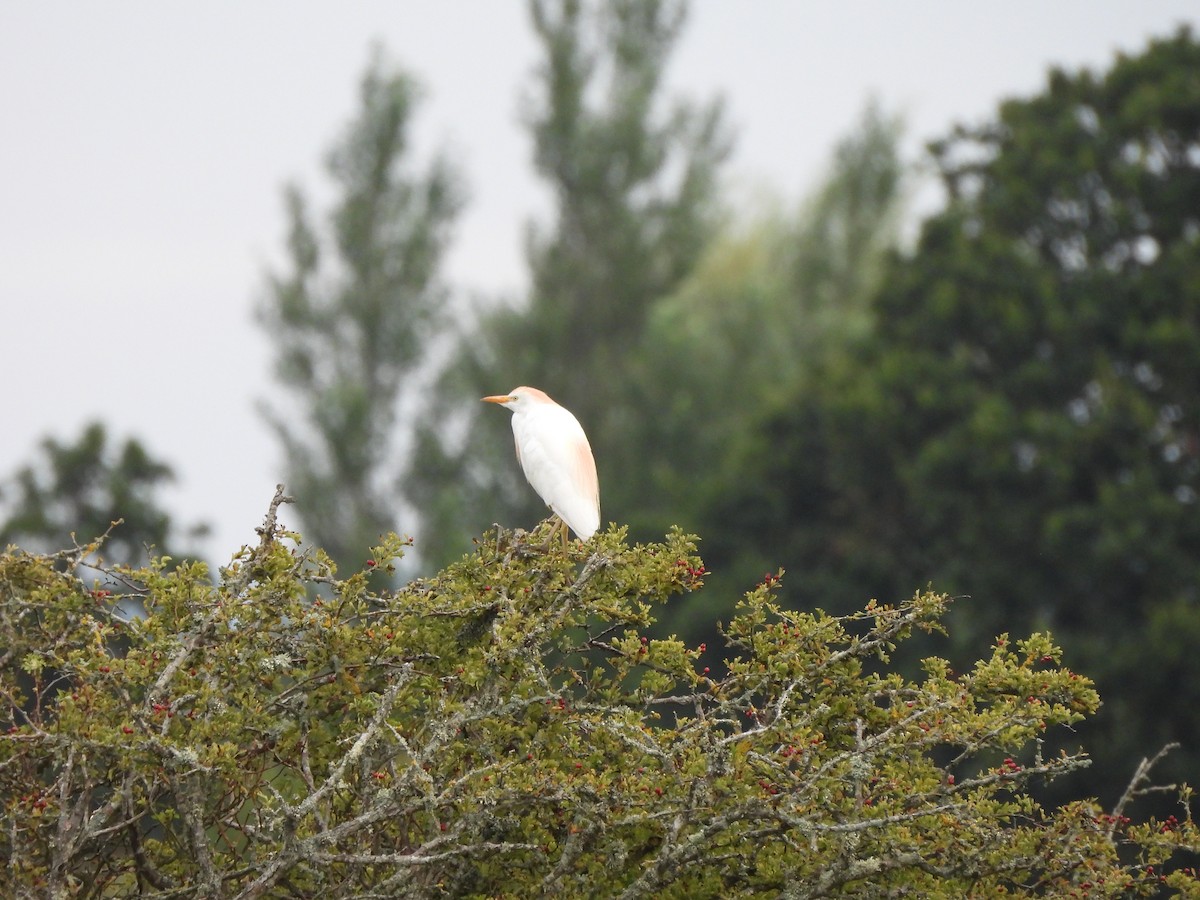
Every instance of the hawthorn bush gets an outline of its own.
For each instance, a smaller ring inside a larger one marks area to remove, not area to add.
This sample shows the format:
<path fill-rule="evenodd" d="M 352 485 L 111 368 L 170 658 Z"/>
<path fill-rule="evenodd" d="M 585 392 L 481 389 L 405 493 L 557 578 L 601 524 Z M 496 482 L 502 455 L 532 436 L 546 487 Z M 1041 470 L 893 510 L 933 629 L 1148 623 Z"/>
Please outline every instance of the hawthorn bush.
<path fill-rule="evenodd" d="M 1110 814 L 1086 800 L 1047 810 L 1034 801 L 1030 788 L 1087 764 L 1069 729 L 1099 706 L 1090 681 L 1066 668 L 1048 635 L 996 640 L 989 656 L 964 673 L 929 658 L 917 680 L 889 671 L 889 653 L 915 629 L 936 629 L 949 600 L 932 592 L 840 617 L 780 609 L 773 574 L 746 595 L 724 633 L 723 652 L 645 636 L 656 607 L 700 587 L 706 572 L 691 538 L 674 531 L 659 544 L 629 546 L 620 528 L 563 548 L 544 527 L 530 533 L 497 529 L 480 538 L 475 551 L 434 577 L 388 591 L 373 586 L 405 543 L 389 536 L 362 571 L 340 580 L 324 554 L 303 552 L 277 521 L 278 493 L 253 548 L 246 548 L 214 581 L 201 564 L 108 570 L 90 586 L 71 573 L 96 545 L 46 557 L 11 548 L 0 560 L 0 716 L 1 879 L 7 896 L 332 897 L 516 896 L 719 897 L 753 896 L 1149 896 L 1167 888 L 1197 896 L 1197 881 L 1184 865 L 1200 845 L 1184 789 L 1177 818 L 1132 824 L 1125 806 L 1147 785 L 1145 769 Z M 121 615 L 132 599 L 146 611 L 142 618 Z"/>

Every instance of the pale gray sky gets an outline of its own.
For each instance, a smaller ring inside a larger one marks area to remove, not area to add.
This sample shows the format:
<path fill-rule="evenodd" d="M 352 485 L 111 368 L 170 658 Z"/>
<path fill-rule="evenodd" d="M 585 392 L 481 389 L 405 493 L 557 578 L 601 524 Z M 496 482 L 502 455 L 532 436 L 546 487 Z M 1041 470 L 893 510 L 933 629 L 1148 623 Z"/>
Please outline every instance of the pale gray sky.
<path fill-rule="evenodd" d="M 531 174 L 529 144 L 519 125 L 519 101 L 537 57 L 523 2 L 488 0 L 417 0 L 338 3 L 292 0 L 190 4 L 121 0 L 100 3 L 0 0 L 0 372 L 5 386 L 0 478 L 28 459 L 46 433 L 73 440 L 84 422 L 99 417 L 119 436 L 135 435 L 176 468 L 181 481 L 165 498 L 182 523 L 204 518 L 216 527 L 204 550 L 219 563 L 251 539 L 273 490 L 280 456 L 253 403 L 270 392 L 268 347 L 250 315 L 267 264 L 280 256 L 284 224 L 279 188 L 293 178 L 325 198 L 320 161 L 356 108 L 358 83 L 374 40 L 425 83 L 428 95 L 416 122 L 419 152 L 446 147 L 466 172 L 471 200 L 458 227 L 447 275 L 457 291 L 516 292 L 523 286 L 522 224 L 548 207 Z M 738 139 L 728 174 L 733 191 L 771 191 L 792 202 L 815 184 L 833 144 L 848 131 L 871 95 L 908 119 L 910 153 L 954 123 L 990 117 L 999 99 L 1038 91 L 1049 65 L 1107 67 L 1117 50 L 1134 51 L 1186 21 L 1200 27 L 1196 0 L 1046 0 L 820 3 L 797 0 L 694 0 L 690 22 L 671 69 L 672 87 L 697 98 L 723 93 Z"/>

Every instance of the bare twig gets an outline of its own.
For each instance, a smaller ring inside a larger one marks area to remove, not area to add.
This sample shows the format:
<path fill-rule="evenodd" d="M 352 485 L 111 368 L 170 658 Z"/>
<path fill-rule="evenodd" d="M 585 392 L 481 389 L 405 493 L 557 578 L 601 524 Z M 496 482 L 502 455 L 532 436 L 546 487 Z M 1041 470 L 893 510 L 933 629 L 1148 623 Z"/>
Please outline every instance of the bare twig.
<path fill-rule="evenodd" d="M 1180 746 L 1176 741 L 1167 744 L 1152 757 L 1142 759 L 1124 792 L 1113 809 L 1107 832 L 1108 837 L 1111 840 L 1128 804 L 1139 797 L 1152 793 L 1158 793 L 1177 789 L 1175 785 L 1143 786 L 1149 779 L 1151 770 L 1162 759 Z"/>

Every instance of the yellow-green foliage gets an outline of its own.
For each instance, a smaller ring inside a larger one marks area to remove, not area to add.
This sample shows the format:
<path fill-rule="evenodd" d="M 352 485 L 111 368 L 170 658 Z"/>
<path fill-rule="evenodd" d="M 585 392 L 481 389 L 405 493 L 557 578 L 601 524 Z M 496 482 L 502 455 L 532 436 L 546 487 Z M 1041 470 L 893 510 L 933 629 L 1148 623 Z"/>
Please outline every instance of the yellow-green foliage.
<path fill-rule="evenodd" d="M 1055 811 L 1038 807 L 1028 787 L 1086 764 L 1066 728 L 1094 712 L 1100 702 L 1089 680 L 1067 669 L 1049 637 L 998 638 L 989 657 L 962 674 L 931 658 L 917 680 L 889 671 L 889 652 L 915 628 L 935 628 L 948 600 L 931 592 L 843 617 L 779 609 L 772 575 L 744 598 L 718 649 L 647 637 L 657 606 L 686 603 L 706 574 L 690 537 L 671 532 L 661 544 L 629 546 L 619 528 L 564 548 L 548 531 L 488 533 L 471 554 L 434 577 L 389 592 L 375 589 L 372 572 L 402 553 L 403 542 L 388 537 L 365 570 L 340 580 L 322 555 L 303 554 L 275 522 L 274 505 L 257 548 L 247 549 L 213 582 L 201 565 L 107 572 L 90 586 L 66 570 L 81 556 L 40 557 L 12 550 L 0 559 L 0 804 L 0 879 L 16 896 L 630 896 L 637 897 L 829 896 L 1129 896 L 1197 885 L 1172 859 L 1198 842 L 1185 802 L 1178 820 L 1136 826 L 1083 800 Z M 135 602 L 145 616 L 120 614 Z"/>

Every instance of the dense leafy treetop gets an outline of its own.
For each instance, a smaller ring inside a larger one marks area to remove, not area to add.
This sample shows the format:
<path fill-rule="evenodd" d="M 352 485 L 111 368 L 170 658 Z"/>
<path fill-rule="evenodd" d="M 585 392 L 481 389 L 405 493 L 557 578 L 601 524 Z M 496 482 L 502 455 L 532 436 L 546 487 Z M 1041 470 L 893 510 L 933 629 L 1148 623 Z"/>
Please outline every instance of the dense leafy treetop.
<path fill-rule="evenodd" d="M 718 677 L 705 666 L 719 651 L 644 635 L 662 603 L 687 603 L 706 575 L 689 539 L 676 531 L 657 544 L 629 546 L 615 529 L 584 545 L 559 546 L 548 530 L 488 533 L 472 553 L 435 576 L 386 595 L 369 592 L 364 571 L 339 580 L 322 554 L 300 554 L 275 519 L 275 503 L 255 548 L 243 551 L 212 586 L 202 566 L 113 571 L 95 588 L 59 570 L 48 557 L 12 552 L 0 558 L 0 687 L 6 723 L 0 739 L 0 797 L 7 826 L 0 835 L 0 876 L 19 894 L 203 896 L 687 896 L 970 895 L 1133 896 L 1158 890 L 1164 865 L 1180 847 L 1200 848 L 1185 804 L 1176 820 L 1135 825 L 1084 800 L 1048 811 L 1028 796 L 1031 785 L 1086 764 L 1066 728 L 1095 712 L 1099 700 L 1089 680 L 1068 669 L 1048 636 L 996 640 L 989 656 L 962 673 L 931 657 L 917 679 L 889 671 L 890 652 L 915 628 L 935 628 L 948 600 L 933 593 L 839 617 L 779 609 L 774 575 L 747 594 L 723 631 L 728 672 Z M 148 613 L 138 620 L 113 615 L 116 596 L 135 594 Z M 368 568 L 384 568 L 403 546 L 389 538 Z M 1165 875 L 1171 885 L 1196 889 L 1183 870 Z"/>

